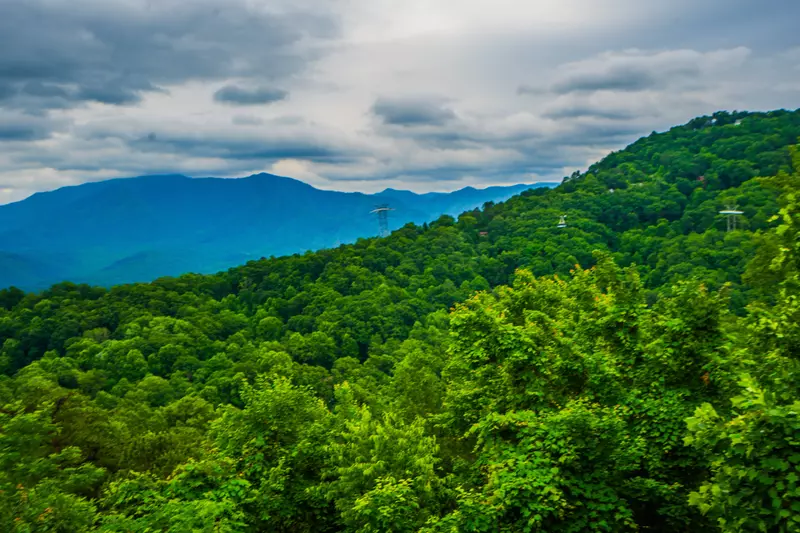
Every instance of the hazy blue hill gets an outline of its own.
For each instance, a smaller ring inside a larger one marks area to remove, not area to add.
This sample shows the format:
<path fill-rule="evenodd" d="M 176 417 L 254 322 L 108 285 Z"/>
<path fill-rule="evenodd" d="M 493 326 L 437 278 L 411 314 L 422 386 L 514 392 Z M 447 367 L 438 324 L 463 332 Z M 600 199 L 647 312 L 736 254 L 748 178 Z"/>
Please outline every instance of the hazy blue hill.
<path fill-rule="evenodd" d="M 374 195 L 320 190 L 294 179 L 259 173 L 242 179 L 190 178 L 179 175 L 145 176 L 84 184 L 36 194 L 27 199 L 0 208 L 0 286 L 16 285 L 30 290 L 64 280 L 108 284 L 150 280 L 160 276 L 194 272 L 214 272 L 256 258 L 295 253 L 346 243 L 377 234 L 377 220 L 370 212 L 376 204 L 389 203 L 394 209 L 389 220 L 392 230 L 408 222 L 425 222 L 446 213 L 454 215 L 489 201 L 500 201 L 531 187 L 555 184 L 520 185 L 482 189 L 466 188 L 450 193 L 419 194 L 390 189 Z"/>
<path fill-rule="evenodd" d="M 4 252 L 0 251 L 0 279 L 6 280 L 7 279 L 18 280 L 14 283 L 18 286 L 27 286 L 40 284 L 41 280 L 50 278 L 57 273 L 57 268 L 44 262 L 18 254 Z"/>

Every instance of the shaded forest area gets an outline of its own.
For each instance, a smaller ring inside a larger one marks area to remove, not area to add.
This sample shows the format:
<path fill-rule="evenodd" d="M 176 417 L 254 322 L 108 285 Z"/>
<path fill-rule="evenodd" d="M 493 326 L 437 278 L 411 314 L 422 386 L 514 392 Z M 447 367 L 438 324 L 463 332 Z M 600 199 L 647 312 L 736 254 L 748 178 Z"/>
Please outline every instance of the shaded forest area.
<path fill-rule="evenodd" d="M 765 113 L 718 113 L 640 140 L 551 189 L 530 190 L 505 202 L 419 226 L 409 224 L 388 237 L 308 254 L 252 262 L 216 275 L 192 275 L 106 289 L 63 283 L 35 295 L 11 288 L 0 292 L 0 525 L 1 531 L 207 532 L 579 532 L 583 531 L 720 532 L 800 531 L 800 405 L 798 401 L 800 338 L 800 151 L 800 110 Z M 719 211 L 729 204 L 744 210 L 738 230 L 729 232 Z M 567 228 L 556 227 L 566 213 Z"/>

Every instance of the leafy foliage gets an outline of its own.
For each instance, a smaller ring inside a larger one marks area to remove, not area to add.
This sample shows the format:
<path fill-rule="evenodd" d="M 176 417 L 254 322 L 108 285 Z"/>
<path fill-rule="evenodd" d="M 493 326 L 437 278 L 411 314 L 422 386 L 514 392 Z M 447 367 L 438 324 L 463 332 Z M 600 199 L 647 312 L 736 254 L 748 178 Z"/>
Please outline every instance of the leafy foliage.
<path fill-rule="evenodd" d="M 800 523 L 798 387 L 800 342 L 800 155 L 788 147 L 800 137 L 800 111 L 762 114 L 720 113 L 646 138 L 571 177 L 555 190 L 537 190 L 424 226 L 407 225 L 386 238 L 364 240 L 332 250 L 254 262 L 211 276 L 190 275 L 107 289 L 64 283 L 34 295 L 11 288 L 0 292 L 0 525 L 2 531 L 414 532 L 797 531 Z M 728 232 L 717 210 L 736 201 L 745 213 L 740 230 Z M 568 228 L 555 227 L 560 214 L 568 213 Z"/>

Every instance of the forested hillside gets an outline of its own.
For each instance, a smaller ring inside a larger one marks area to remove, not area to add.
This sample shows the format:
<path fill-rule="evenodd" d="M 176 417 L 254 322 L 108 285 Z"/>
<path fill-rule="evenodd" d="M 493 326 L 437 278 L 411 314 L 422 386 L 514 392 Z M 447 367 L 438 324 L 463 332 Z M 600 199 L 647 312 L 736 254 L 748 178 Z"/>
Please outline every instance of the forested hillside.
<path fill-rule="evenodd" d="M 389 229 L 397 229 L 407 222 L 425 223 L 445 213 L 455 215 L 489 201 L 506 199 L 528 188 L 557 185 L 553 183 L 475 189 L 470 187 L 449 193 L 418 194 L 388 189 L 373 195 L 320 190 L 298 180 L 265 174 L 236 179 L 194 178 L 177 175 L 158 175 L 93 182 L 37 194 L 14 204 L 0 205 L 0 287 L 16 286 L 35 291 L 66 280 L 104 286 L 143 281 L 189 272 L 212 273 L 256 259 L 330 247 L 380 233 L 374 210 L 376 204 L 390 204 L 393 209 Z"/>
<path fill-rule="evenodd" d="M 800 530 L 800 418 L 798 356 L 800 344 L 800 156 L 800 111 L 718 114 L 640 140 L 551 189 L 530 190 L 510 200 L 420 226 L 409 224 L 385 238 L 366 239 L 335 249 L 250 263 L 216 275 L 191 275 L 105 289 L 64 283 L 34 295 L 13 289 L 0 291 L 0 531 L 207 532 L 685 532 L 791 532 Z M 731 233 L 718 211 L 732 203 L 745 212 Z M 567 228 L 556 227 L 566 213 Z"/>

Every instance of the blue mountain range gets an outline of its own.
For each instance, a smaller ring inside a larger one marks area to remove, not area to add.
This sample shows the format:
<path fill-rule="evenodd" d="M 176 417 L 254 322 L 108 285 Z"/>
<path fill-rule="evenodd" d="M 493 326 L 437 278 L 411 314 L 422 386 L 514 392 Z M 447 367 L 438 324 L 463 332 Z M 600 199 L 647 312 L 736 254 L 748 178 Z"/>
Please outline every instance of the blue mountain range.
<path fill-rule="evenodd" d="M 0 287 L 14 286 L 33 291 L 64 280 L 108 286 L 120 283 L 143 281 L 190 272 L 212 273 L 261 257 L 277 256 L 330 247 L 379 233 L 377 218 L 370 211 L 380 204 L 390 204 L 389 227 L 395 229 L 408 222 L 423 223 L 445 214 L 456 215 L 490 201 L 502 201 L 529 188 L 556 186 L 554 182 L 479 189 L 468 187 L 454 192 L 418 194 L 409 191 L 388 189 L 376 194 L 353 193 L 321 190 L 294 179 L 267 174 L 258 174 L 241 179 L 191 178 L 180 175 L 145 176 L 89 183 L 36 194 L 20 202 L 0 206 Z"/>

